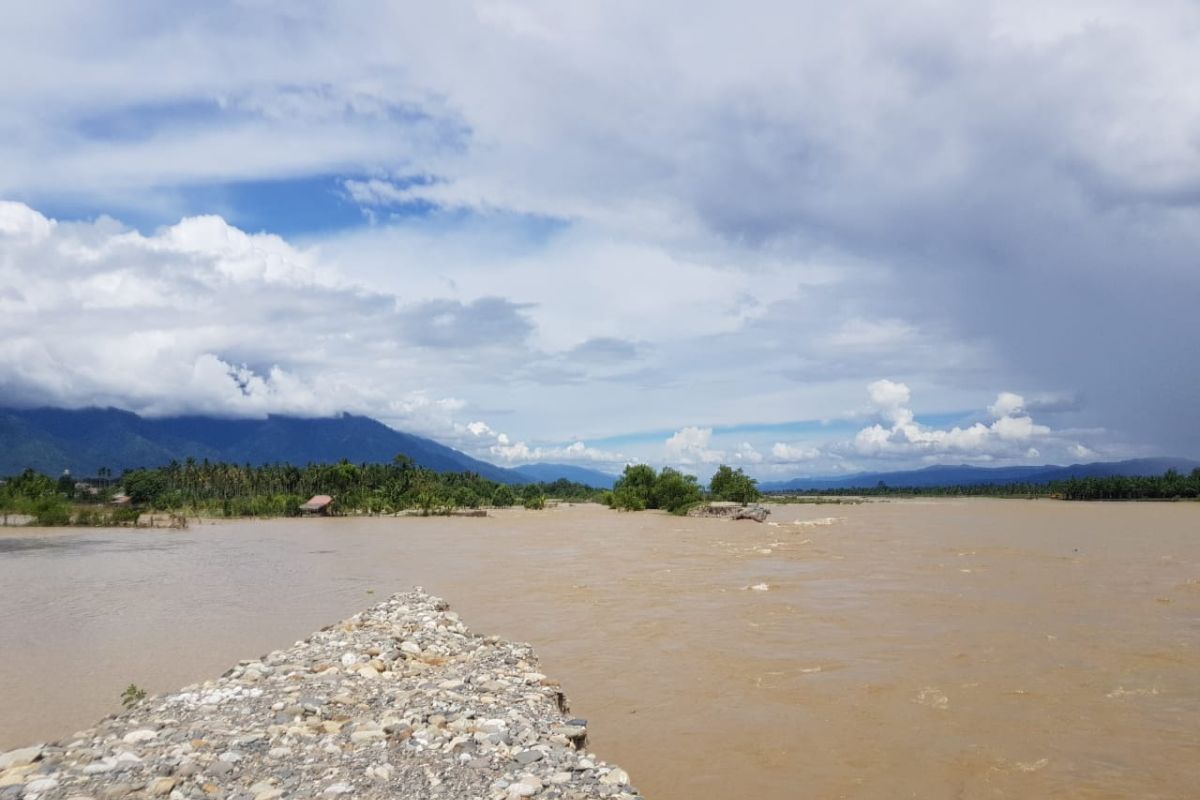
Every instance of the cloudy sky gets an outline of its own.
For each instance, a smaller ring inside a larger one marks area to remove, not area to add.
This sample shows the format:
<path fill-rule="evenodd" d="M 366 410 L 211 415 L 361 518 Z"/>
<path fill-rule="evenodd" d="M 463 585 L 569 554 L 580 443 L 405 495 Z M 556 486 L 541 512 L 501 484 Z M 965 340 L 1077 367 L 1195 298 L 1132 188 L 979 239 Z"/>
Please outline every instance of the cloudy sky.
<path fill-rule="evenodd" d="M 315 4 L 246 1 L 177 4 L 61 1 L 7 8 L 0 44 L 0 397 L 5 405 L 112 405 L 151 415 L 196 412 L 231 415 L 364 413 L 499 463 L 570 461 L 615 470 L 628 459 L 674 464 L 704 475 L 723 460 L 767 478 L 947 463 L 1055 463 L 1156 454 L 1200 456 L 1200 14 L 1196 2 L 804 2 L 479 2 Z"/>

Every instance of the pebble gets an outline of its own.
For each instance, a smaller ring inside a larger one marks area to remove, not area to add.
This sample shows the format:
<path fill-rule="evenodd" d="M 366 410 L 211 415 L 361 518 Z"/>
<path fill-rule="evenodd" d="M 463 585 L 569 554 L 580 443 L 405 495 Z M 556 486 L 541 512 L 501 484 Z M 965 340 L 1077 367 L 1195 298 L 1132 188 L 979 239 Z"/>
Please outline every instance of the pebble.
<path fill-rule="evenodd" d="M 165 777 L 154 779 L 147 787 L 147 792 L 152 796 L 161 796 L 169 794 L 175 786 L 177 782 L 175 778 Z"/>
<path fill-rule="evenodd" d="M 623 770 L 618 768 L 612 770 L 600 778 L 600 782 L 606 784 L 620 785 L 627 784 L 629 780 L 629 775 Z"/>
<path fill-rule="evenodd" d="M 38 778 L 25 783 L 24 788 L 26 795 L 33 794 L 40 794 L 58 788 L 59 782 L 56 778 Z"/>

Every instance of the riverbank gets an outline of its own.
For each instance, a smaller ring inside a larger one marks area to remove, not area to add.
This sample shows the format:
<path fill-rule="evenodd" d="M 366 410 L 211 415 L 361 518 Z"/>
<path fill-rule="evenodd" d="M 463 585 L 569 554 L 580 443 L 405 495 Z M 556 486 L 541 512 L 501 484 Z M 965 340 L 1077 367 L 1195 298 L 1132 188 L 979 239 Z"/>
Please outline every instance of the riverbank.
<path fill-rule="evenodd" d="M 223 677 L 143 700 L 128 710 L 58 742 L 0 753 L 0 800 L 148 797 L 277 800 L 284 798 L 496 798 L 634 798 L 627 774 L 586 751 L 587 721 L 572 717 L 557 682 L 538 672 L 538 661 L 530 646 L 472 633 L 442 600 L 417 589 L 394 597 L 288 648 L 237 665 Z"/>

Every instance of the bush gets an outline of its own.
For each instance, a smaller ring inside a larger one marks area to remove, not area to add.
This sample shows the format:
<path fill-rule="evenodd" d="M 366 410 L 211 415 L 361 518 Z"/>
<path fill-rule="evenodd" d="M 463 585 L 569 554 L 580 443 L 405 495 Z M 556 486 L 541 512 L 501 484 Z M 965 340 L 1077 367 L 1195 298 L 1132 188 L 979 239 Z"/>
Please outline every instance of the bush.
<path fill-rule="evenodd" d="M 140 512 L 136 509 L 127 507 L 114 509 L 107 519 L 113 524 L 121 525 L 128 524 L 136 524 L 140 516 Z"/>
<path fill-rule="evenodd" d="M 135 504 L 145 504 L 154 505 L 158 503 L 161 495 L 167 490 L 167 484 L 165 476 L 160 471 L 140 469 L 126 473 L 123 477 L 123 483 L 125 492 Z"/>
<path fill-rule="evenodd" d="M 761 493 L 757 490 L 756 480 L 745 474 L 741 468 L 734 470 L 725 465 L 720 465 L 710 481 L 710 493 L 714 499 L 735 502 L 744 504 L 755 501 L 761 498 Z"/>
<path fill-rule="evenodd" d="M 659 508 L 664 509 L 674 514 L 683 514 L 689 508 L 703 500 L 697 480 L 694 476 L 685 475 L 677 470 L 668 467 L 663 469 L 655 481 L 653 495 L 654 505 Z"/>
<path fill-rule="evenodd" d="M 34 503 L 31 510 L 34 524 L 41 526 L 58 526 L 69 525 L 71 521 L 71 510 L 69 505 L 59 497 L 50 496 L 41 498 Z"/>
<path fill-rule="evenodd" d="M 626 465 L 623 475 L 616 482 L 613 489 L 614 507 L 626 510 L 641 510 L 654 507 L 654 489 L 657 478 L 655 470 L 646 464 Z"/>
<path fill-rule="evenodd" d="M 612 500 L 611 507 L 618 510 L 635 511 L 645 510 L 647 506 L 647 501 L 639 491 L 627 486 L 622 486 L 619 481 L 618 484 L 612 493 Z"/>
<path fill-rule="evenodd" d="M 493 494 L 492 501 L 493 506 L 500 508 L 505 508 L 510 507 L 516 502 L 516 497 L 512 489 L 507 485 L 502 484 L 498 486 Z"/>

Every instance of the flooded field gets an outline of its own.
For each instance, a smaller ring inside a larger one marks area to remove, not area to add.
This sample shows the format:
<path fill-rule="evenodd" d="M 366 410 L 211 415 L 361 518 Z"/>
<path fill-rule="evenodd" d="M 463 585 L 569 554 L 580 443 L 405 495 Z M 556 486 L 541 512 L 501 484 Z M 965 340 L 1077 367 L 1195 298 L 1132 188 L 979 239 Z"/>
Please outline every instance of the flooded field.
<path fill-rule="evenodd" d="M 592 750 L 623 765 L 650 800 L 694 798 L 1033 798 L 1195 797 L 1200 783 L 1200 504 L 1070 504 L 1047 501 L 968 500 L 775 507 L 770 524 L 684 519 L 654 513 L 620 514 L 591 506 L 504 512 L 485 519 L 323 519 L 197 525 L 186 531 L 0 530 L 0 749 L 68 734 L 119 708 L 120 691 L 131 681 L 157 692 L 218 674 L 239 658 L 263 654 L 415 583 L 446 597 L 475 630 L 534 643 L 547 673 L 561 680 L 577 714 L 590 720 Z"/>

